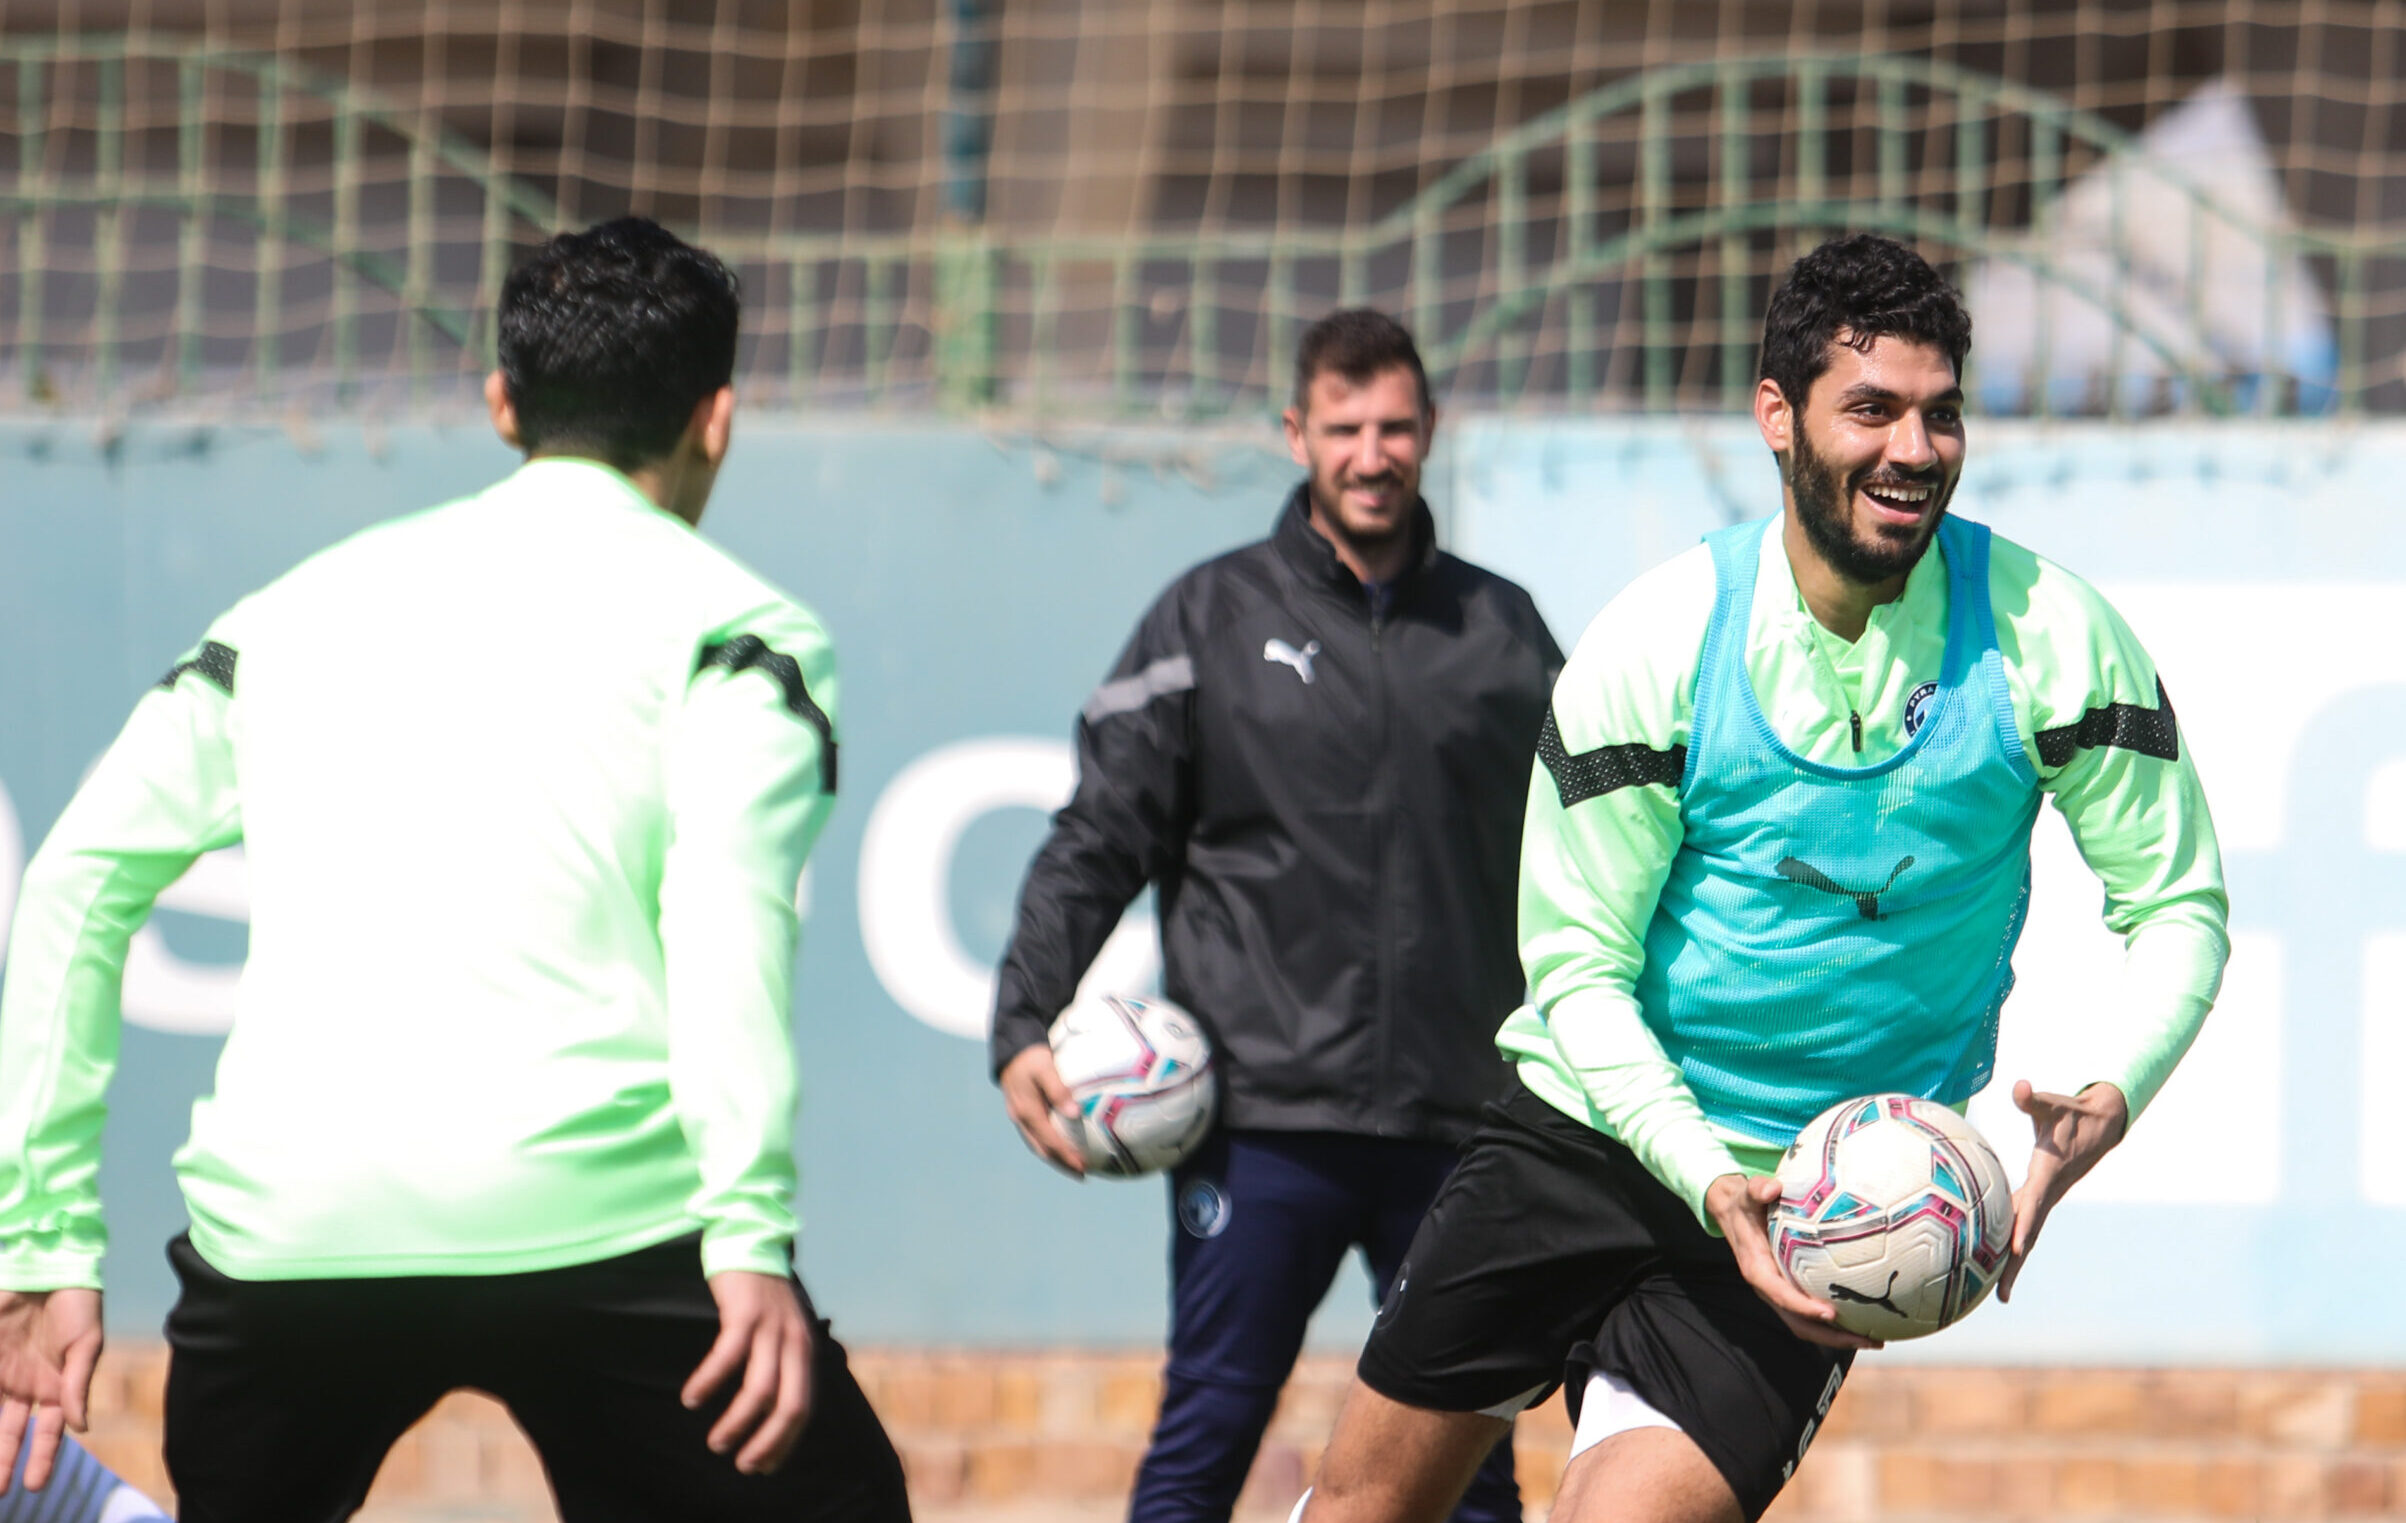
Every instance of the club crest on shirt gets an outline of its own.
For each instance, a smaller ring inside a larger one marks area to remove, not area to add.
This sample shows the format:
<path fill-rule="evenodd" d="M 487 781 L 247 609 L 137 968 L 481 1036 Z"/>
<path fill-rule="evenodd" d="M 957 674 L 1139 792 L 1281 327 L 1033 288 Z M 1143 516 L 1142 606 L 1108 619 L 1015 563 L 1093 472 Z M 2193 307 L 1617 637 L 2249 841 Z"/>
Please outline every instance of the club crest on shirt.
<path fill-rule="evenodd" d="M 1232 1205 L 1224 1189 L 1214 1180 L 1196 1178 L 1183 1187 L 1178 1196 L 1178 1215 L 1181 1226 L 1191 1235 L 1203 1239 L 1215 1238 L 1227 1229 L 1232 1212 Z"/>
<path fill-rule="evenodd" d="M 1906 701 L 1903 717 L 1903 728 L 1908 739 L 1913 737 L 1926 719 L 1929 702 L 1938 691 L 1938 684 L 1933 681 L 1923 683 L 1913 690 Z"/>

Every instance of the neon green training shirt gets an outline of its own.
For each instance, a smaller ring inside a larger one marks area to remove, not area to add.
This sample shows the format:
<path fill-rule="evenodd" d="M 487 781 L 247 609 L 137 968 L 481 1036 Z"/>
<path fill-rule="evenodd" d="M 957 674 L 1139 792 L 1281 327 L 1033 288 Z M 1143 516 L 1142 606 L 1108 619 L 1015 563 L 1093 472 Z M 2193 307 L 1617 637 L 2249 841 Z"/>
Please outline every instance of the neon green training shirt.
<path fill-rule="evenodd" d="M 2089 585 L 2026 549 L 1992 535 L 1989 592 L 2019 739 L 2105 894 L 2105 924 L 2126 939 L 2123 976 L 2086 1032 L 2081 1069 L 2058 1088 L 2109 1080 L 2122 1089 L 2134 1124 L 2196 1035 L 2217 992 L 2228 949 L 2227 899 L 2215 835 L 2189 750 L 2168 761 L 2101 740 L 2083 720 L 2122 704 L 2152 709 L 2162 700 L 2154 664 L 2117 613 Z M 1720 1174 L 1774 1170 L 1781 1151 L 1711 1124 L 1657 1039 L 1635 994 L 1648 924 L 1684 833 L 1676 784 L 1638 782 L 1564 808 L 1542 761 L 1534 768 L 1522 849 L 1519 919 L 1523 962 L 1534 1001 L 1505 1022 L 1497 1043 L 1535 1095 L 1625 1144 L 1714 1231 L 1703 1195 Z M 1934 547 L 1851 645 L 1821 626 L 1803 604 L 1775 517 L 1766 527 L 1744 655 L 1764 716 L 1789 748 L 1811 761 L 1850 767 L 1876 765 L 1904 747 L 1919 691 L 1941 675 L 1948 622 L 1947 572 Z M 1554 718 L 1567 752 L 1632 745 L 1665 752 L 1688 743 L 1698 661 L 1716 595 L 1711 551 L 1700 545 L 1638 578 L 1595 618 L 1565 667 L 1553 695 Z"/>
<path fill-rule="evenodd" d="M 251 940 L 234 1025 L 176 1164 L 200 1254 L 231 1277 L 256 1279 L 513 1273 L 599 1260 L 700 1230 L 702 1270 L 786 1274 L 794 1232 L 790 1004 L 797 876 L 833 802 L 835 689 L 830 641 L 814 617 L 595 462 L 546 458 L 475 496 L 369 529 L 317 555 L 228 610 L 136 710 L 27 868 L 0 1000 L 0 1215 L 0 1289 L 98 1287 L 105 1236 L 96 1182 L 125 951 L 159 893 L 206 850 L 245 842 L 253 893 Z"/>

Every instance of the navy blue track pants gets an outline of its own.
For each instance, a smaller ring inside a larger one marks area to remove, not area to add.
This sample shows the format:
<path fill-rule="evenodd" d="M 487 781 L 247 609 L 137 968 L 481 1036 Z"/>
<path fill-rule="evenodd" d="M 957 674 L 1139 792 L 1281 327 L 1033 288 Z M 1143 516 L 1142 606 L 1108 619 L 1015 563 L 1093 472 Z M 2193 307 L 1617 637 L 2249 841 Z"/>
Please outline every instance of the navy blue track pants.
<path fill-rule="evenodd" d="M 1427 1208 L 1457 1160 L 1452 1146 L 1336 1134 L 1220 1131 L 1171 1177 L 1173 1315 L 1163 1405 L 1131 1502 L 1130 1523 L 1226 1523 L 1317 1308 L 1349 1249 L 1362 1249 L 1378 1296 L 1383 1299 Z M 1497 1446 L 1454 1515 L 1457 1523 L 1519 1523 L 1521 1515 L 1509 1441 Z"/>

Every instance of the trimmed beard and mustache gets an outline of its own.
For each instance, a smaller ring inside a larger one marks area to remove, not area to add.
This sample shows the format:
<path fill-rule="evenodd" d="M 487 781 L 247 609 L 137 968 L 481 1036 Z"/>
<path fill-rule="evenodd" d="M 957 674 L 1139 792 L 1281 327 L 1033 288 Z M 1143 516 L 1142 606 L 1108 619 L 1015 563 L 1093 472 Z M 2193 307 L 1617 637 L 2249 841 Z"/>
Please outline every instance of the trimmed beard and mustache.
<path fill-rule="evenodd" d="M 1846 581 L 1869 587 L 1909 574 L 1934 542 L 1937 524 L 1945 516 L 1954 486 L 1938 471 L 1915 475 L 1877 467 L 1843 482 L 1836 467 L 1815 453 L 1801 428 L 1796 430 L 1791 448 L 1790 487 L 1799 522 L 1813 548 Z M 1872 540 L 1857 537 L 1851 514 L 1851 499 L 1855 490 L 1882 485 L 1934 487 L 1925 521 L 1911 530 L 1892 532 L 1887 525 L 1875 526 Z"/>

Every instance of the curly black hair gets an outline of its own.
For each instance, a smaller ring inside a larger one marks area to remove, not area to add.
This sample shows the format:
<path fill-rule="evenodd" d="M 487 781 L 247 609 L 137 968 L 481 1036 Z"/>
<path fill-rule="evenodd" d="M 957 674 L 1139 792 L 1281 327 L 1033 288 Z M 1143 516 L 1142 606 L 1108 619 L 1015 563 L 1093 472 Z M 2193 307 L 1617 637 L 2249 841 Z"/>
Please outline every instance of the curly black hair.
<path fill-rule="evenodd" d="M 741 304 L 737 278 L 723 262 L 644 218 L 624 217 L 551 238 L 506 278 L 499 303 L 498 358 L 524 450 L 534 452 L 585 453 L 627 470 L 669 454 L 683 434 L 698 403 L 730 382 L 736 356 Z"/>
<path fill-rule="evenodd" d="M 1768 306 L 1761 349 L 1759 376 L 1775 382 L 1792 407 L 1802 411 L 1812 382 L 1829 368 L 1833 343 L 1866 351 L 1877 337 L 1892 336 L 1932 345 L 1947 353 L 1959 378 L 1971 344 L 1971 320 L 1957 291 L 1915 251 L 1896 241 L 1873 233 L 1833 238 L 1796 261 Z"/>

